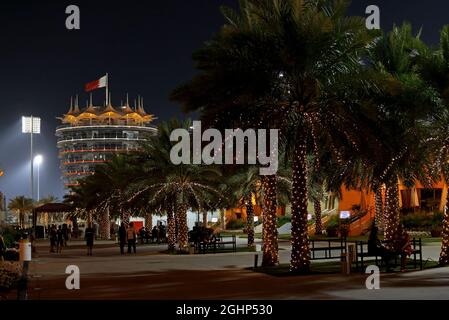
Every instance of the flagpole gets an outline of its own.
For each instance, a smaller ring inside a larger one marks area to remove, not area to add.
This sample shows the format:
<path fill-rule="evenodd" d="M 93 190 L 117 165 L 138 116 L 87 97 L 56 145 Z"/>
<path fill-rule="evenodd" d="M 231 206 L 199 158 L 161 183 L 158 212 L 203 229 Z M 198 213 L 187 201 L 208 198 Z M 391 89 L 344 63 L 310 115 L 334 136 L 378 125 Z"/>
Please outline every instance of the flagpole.
<path fill-rule="evenodd" d="M 108 97 L 109 87 L 108 89 L 109 84 L 108 73 L 106 73 L 106 106 L 109 105 L 109 101 Z"/>

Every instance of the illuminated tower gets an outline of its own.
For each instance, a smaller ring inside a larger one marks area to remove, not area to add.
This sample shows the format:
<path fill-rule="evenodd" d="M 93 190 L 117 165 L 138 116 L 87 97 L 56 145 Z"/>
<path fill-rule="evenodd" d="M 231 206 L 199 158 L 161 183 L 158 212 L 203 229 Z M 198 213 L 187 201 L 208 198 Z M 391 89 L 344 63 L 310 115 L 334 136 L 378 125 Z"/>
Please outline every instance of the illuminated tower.
<path fill-rule="evenodd" d="M 150 124 L 155 120 L 154 116 L 145 112 L 142 100 L 139 96 L 137 104 L 132 109 L 129 105 L 128 97 L 125 105 L 117 108 L 112 106 L 110 96 L 106 107 L 93 106 L 91 97 L 84 110 L 80 110 L 77 97 L 73 105 L 72 101 L 69 110 L 61 119 L 62 125 L 56 129 L 57 143 L 61 164 L 62 178 L 66 187 L 77 185 L 77 180 L 81 178 L 94 173 L 96 165 L 109 161 L 115 154 L 139 151 L 139 142 L 146 140 L 157 133 L 156 127 Z"/>

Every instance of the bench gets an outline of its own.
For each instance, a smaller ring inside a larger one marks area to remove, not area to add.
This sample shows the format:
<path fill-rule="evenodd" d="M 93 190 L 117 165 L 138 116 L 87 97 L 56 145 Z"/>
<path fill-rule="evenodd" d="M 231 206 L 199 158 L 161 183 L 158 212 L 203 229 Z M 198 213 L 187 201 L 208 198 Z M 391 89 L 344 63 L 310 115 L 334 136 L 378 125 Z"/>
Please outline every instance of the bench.
<path fill-rule="evenodd" d="M 211 250 L 214 254 L 218 251 L 222 252 L 223 251 L 231 251 L 236 252 L 236 236 L 234 235 L 226 237 L 218 235 L 219 236 L 216 236 L 212 239 L 208 241 L 199 242 L 197 248 L 198 246 L 199 252 L 200 252 L 204 254 Z M 229 239 L 223 239 L 225 238 L 231 238 Z"/>
<path fill-rule="evenodd" d="M 320 260 L 335 259 L 340 258 L 346 253 L 347 249 L 347 245 L 346 238 L 334 238 L 336 239 L 314 240 L 309 240 L 309 246 L 311 253 L 311 260 Z M 328 246 L 321 246 L 317 247 L 315 243 L 326 243 Z M 317 256 L 315 252 L 324 252 L 324 256 Z M 332 255 L 333 251 L 339 252 L 339 255 Z"/>
<path fill-rule="evenodd" d="M 368 245 L 368 242 L 360 241 L 356 241 L 356 267 L 358 268 L 359 259 L 360 257 L 361 268 L 362 274 L 364 271 L 364 258 L 370 257 L 374 257 L 376 265 L 379 265 L 379 257 L 382 264 L 383 260 L 381 256 L 377 254 L 367 253 L 369 252 L 364 252 L 364 245 Z M 412 247 L 412 251 L 411 255 L 413 256 L 414 268 L 416 269 L 419 263 L 420 270 L 423 270 L 422 251 L 422 238 L 413 238 L 411 243 Z M 397 265 L 397 259 L 400 254 L 395 254 L 395 265 Z M 418 262 L 418 255 L 420 257 Z M 387 243 L 385 240 L 383 243 Z"/>

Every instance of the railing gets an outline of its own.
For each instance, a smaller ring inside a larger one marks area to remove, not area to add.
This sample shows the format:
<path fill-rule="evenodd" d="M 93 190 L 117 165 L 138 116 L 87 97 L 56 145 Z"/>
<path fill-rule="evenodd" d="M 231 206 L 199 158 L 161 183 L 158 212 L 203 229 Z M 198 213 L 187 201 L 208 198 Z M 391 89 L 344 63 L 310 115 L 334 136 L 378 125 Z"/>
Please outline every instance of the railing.
<path fill-rule="evenodd" d="M 341 258 L 342 255 L 346 253 L 347 243 L 346 238 L 330 238 L 332 239 L 314 240 L 309 240 L 309 246 L 311 253 L 311 260 L 323 260 Z M 317 257 L 316 252 L 324 252 L 324 257 L 321 255 Z M 316 246 L 317 243 L 325 243 L 325 246 Z M 333 255 L 334 250 L 338 252 L 338 255 Z"/>
<path fill-rule="evenodd" d="M 129 128 L 142 129 L 148 129 L 152 131 L 157 129 L 154 125 L 146 124 L 141 125 L 129 124 L 130 125 L 124 124 L 114 124 L 110 125 L 104 124 L 97 124 L 93 123 L 92 125 L 86 125 L 86 124 L 75 126 L 77 125 L 69 125 L 71 124 L 64 125 L 60 125 L 56 127 L 56 131 L 62 131 L 74 129 L 91 129 L 95 127 L 98 128 L 124 128 L 131 129 Z"/>
<path fill-rule="evenodd" d="M 349 235 L 354 236 L 360 235 L 368 229 L 369 229 L 370 225 L 371 225 L 375 215 L 374 208 L 369 208 L 367 213 L 363 216 L 358 217 L 355 221 L 351 222 L 349 228 Z"/>
<path fill-rule="evenodd" d="M 133 152 L 142 151 L 142 149 L 140 148 L 103 148 L 99 149 L 97 148 L 91 148 L 93 149 L 88 149 L 68 150 L 64 150 L 59 153 L 61 155 L 69 153 L 81 153 L 100 152 Z"/>
<path fill-rule="evenodd" d="M 363 274 L 364 270 L 365 262 L 364 258 L 370 257 L 374 257 L 376 265 L 378 264 L 378 257 L 380 257 L 382 262 L 386 257 L 382 257 L 380 252 L 370 253 L 367 248 L 366 252 L 364 247 L 368 247 L 368 241 L 355 241 L 356 257 L 356 268 L 359 269 L 359 258 L 360 260 L 360 268 Z M 412 249 L 411 255 L 413 256 L 413 262 L 415 270 L 419 266 L 419 270 L 423 270 L 422 249 L 422 238 L 413 238 L 410 242 Z M 387 254 L 394 255 L 395 265 L 399 264 L 398 263 L 398 257 L 405 253 L 399 253 L 392 251 Z M 382 241 L 382 245 L 387 245 L 392 243 L 392 241 Z"/>
<path fill-rule="evenodd" d="M 77 171 L 73 172 L 65 172 L 64 175 L 65 176 L 83 175 L 91 175 L 95 173 L 94 171 Z"/>
<path fill-rule="evenodd" d="M 73 165 L 78 164 L 101 163 L 105 163 L 111 161 L 109 160 L 79 160 L 75 161 L 71 161 L 63 162 L 63 165 Z"/>
<path fill-rule="evenodd" d="M 57 141 L 57 145 L 58 144 L 73 142 L 94 141 L 105 141 L 109 140 L 114 141 L 114 140 L 127 141 L 146 141 L 149 139 L 143 138 L 135 138 L 121 137 L 115 136 L 117 137 L 105 137 L 87 138 L 89 137 L 83 138 L 75 138 L 62 140 L 62 139 Z"/>
<path fill-rule="evenodd" d="M 67 183 L 63 185 L 66 187 L 77 186 L 81 185 L 78 183 Z"/>

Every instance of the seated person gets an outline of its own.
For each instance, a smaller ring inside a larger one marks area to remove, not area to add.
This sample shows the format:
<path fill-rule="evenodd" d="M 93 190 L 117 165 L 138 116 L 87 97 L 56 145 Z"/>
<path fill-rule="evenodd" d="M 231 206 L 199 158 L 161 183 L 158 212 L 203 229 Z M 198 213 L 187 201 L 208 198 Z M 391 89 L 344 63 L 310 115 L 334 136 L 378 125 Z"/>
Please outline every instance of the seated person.
<path fill-rule="evenodd" d="M 406 268 L 407 261 L 407 257 L 411 255 L 413 253 L 413 249 L 409 234 L 403 229 L 402 225 L 399 225 L 397 232 L 395 234 L 393 242 L 393 249 L 395 250 L 396 254 L 401 256 L 401 271 L 404 272 Z"/>
<path fill-rule="evenodd" d="M 369 236 L 368 241 L 368 254 L 371 255 L 376 256 L 380 256 L 385 264 L 388 271 L 390 269 L 390 265 L 389 263 L 392 258 L 393 258 L 394 254 L 393 252 L 389 250 L 384 246 L 382 244 L 378 237 L 378 229 L 375 225 L 375 223 L 373 223 Z"/>

